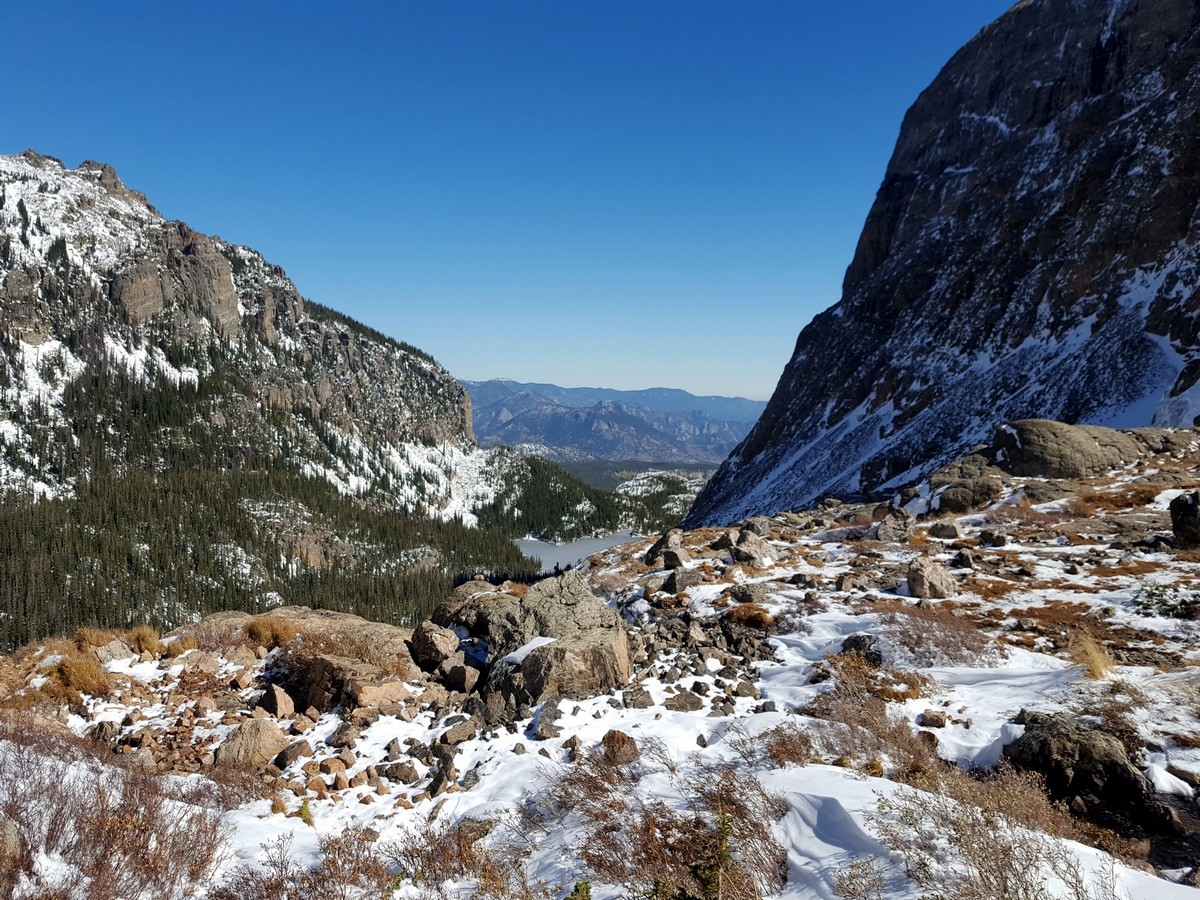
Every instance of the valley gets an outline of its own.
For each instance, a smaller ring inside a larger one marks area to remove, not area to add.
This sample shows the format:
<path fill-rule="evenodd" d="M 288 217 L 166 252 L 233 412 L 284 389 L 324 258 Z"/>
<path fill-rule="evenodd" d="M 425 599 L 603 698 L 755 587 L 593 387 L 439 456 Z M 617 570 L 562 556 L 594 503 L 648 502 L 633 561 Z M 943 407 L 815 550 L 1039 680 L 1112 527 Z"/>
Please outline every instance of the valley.
<path fill-rule="evenodd" d="M 653 4 L 623 10 L 471 8 L 478 17 L 386 3 L 339 36 L 344 14 L 298 5 L 257 31 L 196 8 L 186 28 L 165 14 L 173 54 L 134 60 L 147 97 L 201 44 L 204 78 L 170 94 L 172 184 L 206 177 L 177 139 L 213 93 L 221 97 L 219 181 L 276 194 L 256 226 L 225 201 L 230 227 L 260 233 L 336 297 L 361 293 L 375 326 L 311 299 L 264 254 L 164 215 L 105 162 L 67 163 L 34 150 L 0 157 L 0 900 L 1195 900 L 1200 882 L 1200 12 L 1189 0 L 1021 0 L 965 42 L 911 102 L 874 199 L 840 179 L 879 148 L 851 146 L 924 43 L 967 6 L 856 7 L 852 47 L 840 6 L 690 6 L 684 23 Z M 866 220 L 831 306 L 804 321 L 768 402 L 756 401 L 759 369 L 821 281 L 805 273 L 835 246 L 836 216 L 861 201 Z M 607 364 L 616 384 L 688 383 L 696 392 L 457 378 L 412 336 L 436 341 L 456 371 L 584 382 Z M 104 47 L 97 86 L 126 66 L 99 37 L 108 26 L 73 14 L 49 32 L 79 52 Z M 221 94 L 225 46 L 272 73 L 271 93 Z M 91 94 L 98 147 L 126 147 L 99 120 L 126 123 L 99 86 Z M 798 201 L 822 214 L 802 249 L 788 244 Z M 846 158 L 809 168 L 791 156 L 829 139 Z M 49 82 L 50 65 L 21 73 L 20 96 Z M 814 88 L 789 74 L 815 63 Z M 319 223 L 297 243 L 292 222 Z M 788 142 L 765 124 L 786 117 Z"/>

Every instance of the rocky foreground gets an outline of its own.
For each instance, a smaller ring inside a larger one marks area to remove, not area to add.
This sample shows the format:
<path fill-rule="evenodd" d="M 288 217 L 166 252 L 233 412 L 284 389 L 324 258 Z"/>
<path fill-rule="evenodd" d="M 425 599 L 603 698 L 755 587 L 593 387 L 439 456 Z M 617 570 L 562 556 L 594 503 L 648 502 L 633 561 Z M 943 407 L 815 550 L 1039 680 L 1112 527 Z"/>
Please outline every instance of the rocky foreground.
<path fill-rule="evenodd" d="M 261 616 L 221 613 L 171 633 L 82 631 L 75 640 L 42 641 L 0 660 L 0 886 L 16 897 L 671 897 L 675 898 L 1001 896 L 1058 897 L 1192 897 L 1200 871 L 1200 645 L 1200 433 L 1194 430 L 1117 432 L 1032 420 L 1001 428 L 991 446 L 957 460 L 887 503 L 840 503 L 663 536 L 596 555 L 581 570 L 531 585 L 468 581 L 412 632 L 333 612 L 286 606 Z"/>

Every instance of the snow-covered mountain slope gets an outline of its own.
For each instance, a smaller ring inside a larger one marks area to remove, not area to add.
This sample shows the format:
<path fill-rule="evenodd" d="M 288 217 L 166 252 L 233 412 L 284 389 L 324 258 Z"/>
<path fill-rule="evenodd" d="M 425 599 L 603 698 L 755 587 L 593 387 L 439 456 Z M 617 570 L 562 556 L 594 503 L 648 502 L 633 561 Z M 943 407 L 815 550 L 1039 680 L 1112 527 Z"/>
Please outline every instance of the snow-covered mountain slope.
<path fill-rule="evenodd" d="M 1031 416 L 1112 425 L 1191 425 L 1200 415 L 1200 240 L 1194 226 L 1200 187 L 1200 32 L 1191 0 L 1030 0 L 1018 4 L 959 51 L 910 109 L 847 274 L 841 300 L 804 328 L 766 412 L 698 499 L 688 523 L 717 523 L 803 505 L 820 495 L 900 485 L 988 437 L 998 423 Z"/>
<path fill-rule="evenodd" d="M 127 394 L 151 388 L 179 392 L 162 424 L 181 432 L 204 433 L 229 452 L 254 451 L 287 455 L 352 495 L 379 488 L 403 509 L 444 518 L 463 516 L 491 494 L 479 477 L 486 467 L 471 433 L 469 398 L 452 377 L 427 355 L 302 298 L 284 272 L 254 252 L 163 219 L 140 193 L 127 190 L 110 167 L 89 161 L 72 171 L 53 159 L 30 152 L 0 159 L 0 316 L 4 321 L 0 374 L 2 403 L 0 485 L 44 495 L 70 490 L 75 479 L 90 474 L 92 460 L 80 458 L 81 438 L 61 430 L 86 411 L 113 425 L 127 413 L 112 386 L 120 384 Z M 121 447 L 133 463 L 162 463 L 160 446 Z"/>

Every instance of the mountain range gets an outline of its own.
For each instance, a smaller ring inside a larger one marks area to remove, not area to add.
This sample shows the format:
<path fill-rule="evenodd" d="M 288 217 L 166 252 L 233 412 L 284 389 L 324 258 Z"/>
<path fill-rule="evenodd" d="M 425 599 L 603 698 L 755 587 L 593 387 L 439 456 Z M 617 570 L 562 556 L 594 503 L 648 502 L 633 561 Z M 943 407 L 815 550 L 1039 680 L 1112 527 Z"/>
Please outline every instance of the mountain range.
<path fill-rule="evenodd" d="M 764 403 L 743 398 L 698 396 L 677 389 L 655 388 L 633 392 L 602 388 L 564 388 L 556 385 L 497 380 L 462 382 L 473 400 L 473 429 L 481 445 L 510 445 L 524 453 L 562 461 L 593 459 L 666 463 L 721 463 L 766 407 Z"/>

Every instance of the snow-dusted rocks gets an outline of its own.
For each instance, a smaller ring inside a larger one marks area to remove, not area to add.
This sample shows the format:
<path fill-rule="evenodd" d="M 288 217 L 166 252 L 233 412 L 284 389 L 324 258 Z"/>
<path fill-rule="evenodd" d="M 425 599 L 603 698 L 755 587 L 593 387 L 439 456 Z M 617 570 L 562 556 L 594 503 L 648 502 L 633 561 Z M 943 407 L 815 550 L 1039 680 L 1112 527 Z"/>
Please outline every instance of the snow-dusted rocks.
<path fill-rule="evenodd" d="M 517 703 L 537 703 L 557 696 L 579 698 L 605 692 L 628 681 L 631 671 L 628 643 L 622 619 L 595 596 L 585 580 L 575 571 L 543 581 L 512 594 L 482 582 L 469 582 L 435 612 L 434 620 L 444 626 L 458 626 L 485 643 L 489 670 L 487 692 L 516 698 Z"/>

